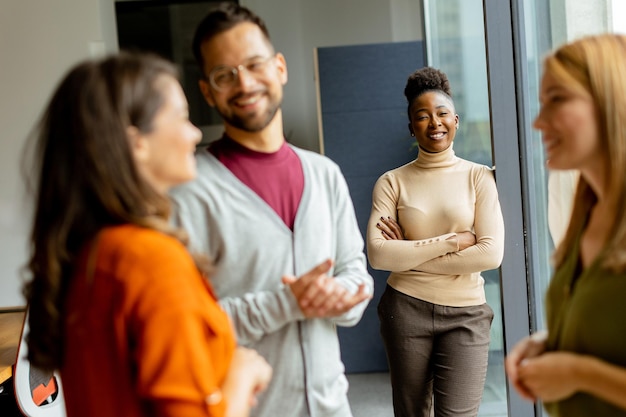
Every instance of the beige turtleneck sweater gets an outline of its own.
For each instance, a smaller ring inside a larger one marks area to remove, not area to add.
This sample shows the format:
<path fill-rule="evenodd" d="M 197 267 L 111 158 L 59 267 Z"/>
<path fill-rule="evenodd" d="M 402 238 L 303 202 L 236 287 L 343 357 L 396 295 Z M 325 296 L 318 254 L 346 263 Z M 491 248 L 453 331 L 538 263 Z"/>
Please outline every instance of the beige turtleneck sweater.
<path fill-rule="evenodd" d="M 504 225 L 493 172 L 490 168 L 456 157 L 451 145 L 447 150 L 434 154 L 421 151 L 415 161 L 387 172 L 378 179 L 374 187 L 372 198 L 373 203 L 367 231 L 367 249 L 370 265 L 375 269 L 391 271 L 387 283 L 396 290 L 413 297 L 435 304 L 458 307 L 484 304 L 485 300 L 484 281 L 480 274 L 483 271 L 498 268 L 502 261 L 504 245 Z M 385 240 L 375 223 L 388 216 L 399 222 L 406 240 Z M 476 244 L 459 252 L 456 232 L 471 231 L 476 235 Z"/>

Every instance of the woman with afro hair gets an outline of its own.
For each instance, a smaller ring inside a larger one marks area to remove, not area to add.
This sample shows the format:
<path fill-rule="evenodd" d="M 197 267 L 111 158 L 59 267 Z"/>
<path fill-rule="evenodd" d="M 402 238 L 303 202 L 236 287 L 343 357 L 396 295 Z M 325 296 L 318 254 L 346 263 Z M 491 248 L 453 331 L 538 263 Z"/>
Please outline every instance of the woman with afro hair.
<path fill-rule="evenodd" d="M 409 76 L 404 92 L 408 102 L 408 129 L 420 148 L 417 158 L 412 162 L 384 173 L 375 184 L 372 197 L 373 203 L 367 231 L 367 248 L 370 265 L 376 269 L 390 271 L 386 287 L 378 306 L 381 333 L 388 360 L 392 387 L 395 417 L 454 416 L 477 416 L 487 371 L 490 328 L 494 313 L 486 302 L 482 271 L 498 268 L 502 262 L 504 243 L 504 225 L 492 168 L 456 157 L 452 145 L 459 127 L 459 117 L 456 113 L 449 81 L 445 73 L 430 67 L 417 70 Z"/>

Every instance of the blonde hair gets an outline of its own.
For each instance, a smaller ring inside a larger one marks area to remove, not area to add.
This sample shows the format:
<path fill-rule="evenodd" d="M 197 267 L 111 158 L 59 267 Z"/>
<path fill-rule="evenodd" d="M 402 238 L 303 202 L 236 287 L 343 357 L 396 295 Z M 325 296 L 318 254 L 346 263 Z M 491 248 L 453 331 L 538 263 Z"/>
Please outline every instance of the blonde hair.
<path fill-rule="evenodd" d="M 608 163 L 605 168 L 608 181 L 608 194 L 614 201 L 616 210 L 612 220 L 613 232 L 606 243 L 602 266 L 617 273 L 626 270 L 626 218 L 623 214 L 626 207 L 626 173 L 623 169 L 626 165 L 626 35 L 605 34 L 585 37 L 562 46 L 546 57 L 544 63 L 544 71 L 569 88 L 584 91 L 591 96 L 595 106 L 598 120 L 600 146 L 605 150 Z M 556 266 L 561 265 L 574 244 L 576 237 L 584 225 L 597 197 L 583 177 L 581 176 L 574 199 L 574 205 L 568 228 L 564 238 L 555 251 L 554 260 Z"/>

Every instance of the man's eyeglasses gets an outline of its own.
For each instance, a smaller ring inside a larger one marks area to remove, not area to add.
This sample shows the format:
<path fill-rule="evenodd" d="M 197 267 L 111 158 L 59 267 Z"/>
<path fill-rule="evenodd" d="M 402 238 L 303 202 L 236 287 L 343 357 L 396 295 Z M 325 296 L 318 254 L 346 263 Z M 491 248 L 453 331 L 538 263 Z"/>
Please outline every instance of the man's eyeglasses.
<path fill-rule="evenodd" d="M 244 70 L 254 77 L 259 77 L 264 75 L 268 65 L 276 55 L 268 57 L 258 57 L 252 58 L 244 63 L 235 67 L 233 66 L 221 65 L 216 67 L 211 70 L 208 77 L 211 84 L 214 89 L 223 91 L 230 88 L 236 84 L 240 72 Z"/>

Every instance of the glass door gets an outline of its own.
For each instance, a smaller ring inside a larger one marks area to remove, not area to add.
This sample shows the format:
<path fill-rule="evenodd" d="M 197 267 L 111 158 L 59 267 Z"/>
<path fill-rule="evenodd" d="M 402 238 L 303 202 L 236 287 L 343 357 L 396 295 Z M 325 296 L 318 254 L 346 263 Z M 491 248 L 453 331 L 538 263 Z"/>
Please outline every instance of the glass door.
<path fill-rule="evenodd" d="M 460 130 L 455 138 L 454 147 L 455 152 L 459 157 L 488 166 L 493 166 L 491 139 L 489 92 L 487 82 L 487 68 L 484 27 L 483 4 L 482 0 L 424 0 L 424 20 L 425 26 L 428 64 L 445 72 L 450 79 L 456 110 L 460 117 Z M 495 314 L 491 329 L 491 337 L 487 377 L 479 416 L 507 416 L 507 394 L 503 362 L 504 358 L 503 327 L 500 288 L 501 279 L 499 269 L 484 272 L 486 298 Z"/>

